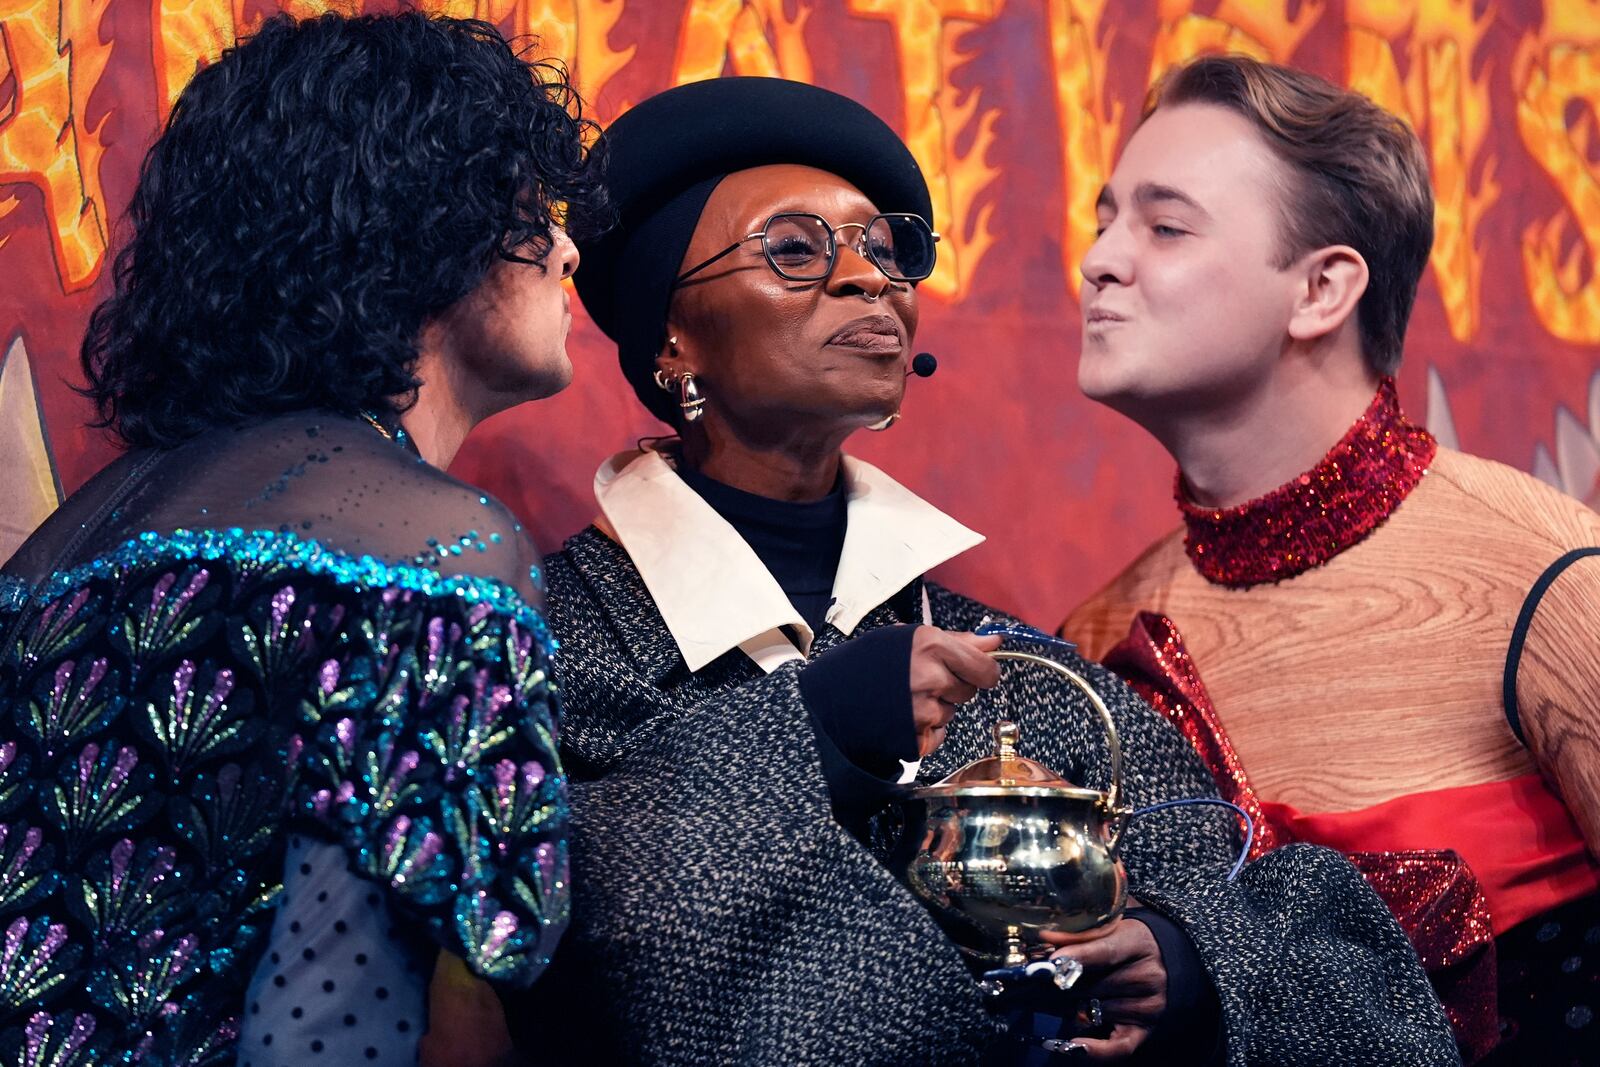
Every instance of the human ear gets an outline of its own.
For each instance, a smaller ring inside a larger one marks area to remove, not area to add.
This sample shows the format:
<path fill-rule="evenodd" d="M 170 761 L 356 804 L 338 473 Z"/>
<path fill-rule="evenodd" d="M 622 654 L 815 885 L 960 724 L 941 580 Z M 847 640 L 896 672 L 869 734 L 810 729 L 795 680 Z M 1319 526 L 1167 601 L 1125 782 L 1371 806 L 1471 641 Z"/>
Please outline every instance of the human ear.
<path fill-rule="evenodd" d="M 1288 331 L 1292 338 L 1302 341 L 1313 341 L 1335 333 L 1355 314 L 1369 281 L 1368 267 L 1361 254 L 1349 246 L 1337 245 L 1319 249 L 1302 258 L 1291 270 L 1298 272 L 1301 279 L 1292 308 Z"/>
<path fill-rule="evenodd" d="M 655 370 L 658 376 L 669 378 L 678 377 L 686 373 L 699 375 L 700 371 L 697 357 L 693 354 L 693 345 L 687 342 L 684 333 L 669 319 L 664 340 L 655 361 Z"/>

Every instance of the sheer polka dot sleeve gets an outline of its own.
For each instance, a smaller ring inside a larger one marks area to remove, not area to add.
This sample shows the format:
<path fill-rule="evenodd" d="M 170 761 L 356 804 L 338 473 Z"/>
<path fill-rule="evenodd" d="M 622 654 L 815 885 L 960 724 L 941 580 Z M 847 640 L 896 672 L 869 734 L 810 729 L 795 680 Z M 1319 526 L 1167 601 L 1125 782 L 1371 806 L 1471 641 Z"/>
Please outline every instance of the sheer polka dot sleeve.
<path fill-rule="evenodd" d="M 296 796 L 300 814 L 342 844 L 351 870 L 377 887 L 390 906 L 484 979 L 520 987 L 530 984 L 544 967 L 567 921 L 566 784 L 556 752 L 554 692 L 549 669 L 550 640 L 541 617 L 529 607 L 518 611 L 461 598 L 392 589 L 356 639 L 319 667 L 319 685 L 301 708 L 305 731 Z"/>

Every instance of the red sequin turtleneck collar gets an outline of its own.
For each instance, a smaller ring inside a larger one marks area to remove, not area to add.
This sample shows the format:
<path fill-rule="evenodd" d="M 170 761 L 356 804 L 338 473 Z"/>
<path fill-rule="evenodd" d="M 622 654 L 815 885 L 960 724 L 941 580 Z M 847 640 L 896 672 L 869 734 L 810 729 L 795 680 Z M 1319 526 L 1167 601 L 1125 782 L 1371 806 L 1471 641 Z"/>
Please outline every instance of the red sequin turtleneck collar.
<path fill-rule="evenodd" d="M 1409 421 L 1401 411 L 1393 379 L 1385 376 L 1370 407 L 1312 470 L 1256 499 L 1230 508 L 1205 508 L 1189 500 L 1180 470 L 1174 491 L 1187 528 L 1184 547 L 1197 570 L 1211 582 L 1239 588 L 1288 579 L 1320 565 L 1364 539 L 1397 508 L 1425 474 L 1437 451 L 1437 441 L 1425 429 Z"/>

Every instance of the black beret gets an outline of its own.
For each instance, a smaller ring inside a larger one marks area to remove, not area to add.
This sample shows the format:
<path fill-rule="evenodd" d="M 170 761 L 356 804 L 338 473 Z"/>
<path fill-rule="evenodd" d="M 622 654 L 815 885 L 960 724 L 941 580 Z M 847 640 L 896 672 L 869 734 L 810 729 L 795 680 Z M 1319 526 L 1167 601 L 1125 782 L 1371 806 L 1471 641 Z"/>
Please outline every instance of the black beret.
<path fill-rule="evenodd" d="M 572 226 L 582 258 L 574 282 L 588 314 L 618 346 L 623 371 L 645 404 L 659 415 L 671 414 L 665 397 L 650 380 L 662 339 L 672 290 L 699 215 L 716 184 L 729 173 L 764 165 L 788 163 L 810 166 L 836 174 L 860 189 L 881 211 L 916 213 L 935 226 L 929 192 L 918 163 L 897 134 L 867 108 L 842 95 L 809 84 L 776 78 L 730 77 L 679 85 L 647 99 L 615 120 L 596 142 L 589 165 L 600 168 L 615 218 L 602 221 L 574 217 Z"/>

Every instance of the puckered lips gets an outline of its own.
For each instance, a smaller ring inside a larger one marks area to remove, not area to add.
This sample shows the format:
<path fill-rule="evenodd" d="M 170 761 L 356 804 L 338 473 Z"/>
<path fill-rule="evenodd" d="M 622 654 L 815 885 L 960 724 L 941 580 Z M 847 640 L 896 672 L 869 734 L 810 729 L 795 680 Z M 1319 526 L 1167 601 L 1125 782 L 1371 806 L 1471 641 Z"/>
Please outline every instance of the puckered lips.
<path fill-rule="evenodd" d="M 1083 319 L 1086 327 L 1093 329 L 1104 329 L 1127 321 L 1126 316 L 1110 308 L 1100 304 L 1092 304 L 1085 306 L 1083 312 Z"/>
<path fill-rule="evenodd" d="M 898 320 L 886 313 L 858 318 L 846 324 L 832 335 L 825 343 L 830 346 L 850 349 L 868 355 L 897 355 L 904 349 L 905 343 Z"/>

